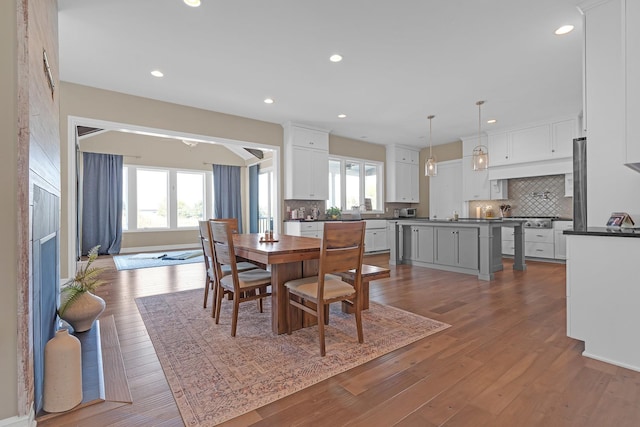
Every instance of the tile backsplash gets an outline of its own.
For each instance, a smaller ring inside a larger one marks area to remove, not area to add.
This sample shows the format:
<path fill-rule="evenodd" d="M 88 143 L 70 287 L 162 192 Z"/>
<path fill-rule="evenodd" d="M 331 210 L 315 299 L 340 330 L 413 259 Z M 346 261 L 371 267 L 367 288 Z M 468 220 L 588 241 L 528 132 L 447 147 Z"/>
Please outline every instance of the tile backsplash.
<path fill-rule="evenodd" d="M 536 177 L 508 179 L 508 199 L 501 200 L 474 201 L 469 203 L 470 216 L 473 216 L 477 206 L 483 207 L 491 204 L 495 213 L 499 216 L 499 206 L 503 204 L 511 205 L 511 216 L 556 216 L 567 218 L 573 218 L 573 197 L 565 197 L 564 175 L 549 175 Z"/>

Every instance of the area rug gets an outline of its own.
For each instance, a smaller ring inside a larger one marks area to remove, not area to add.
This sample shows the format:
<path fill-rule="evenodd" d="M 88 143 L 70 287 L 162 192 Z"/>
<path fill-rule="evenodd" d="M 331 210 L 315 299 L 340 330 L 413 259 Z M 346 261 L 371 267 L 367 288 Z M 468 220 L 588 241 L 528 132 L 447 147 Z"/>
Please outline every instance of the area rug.
<path fill-rule="evenodd" d="M 138 298 L 136 302 L 156 351 L 184 422 L 188 426 L 212 426 L 248 412 L 425 337 L 448 328 L 450 325 L 391 307 L 371 302 L 370 309 L 363 312 L 364 344 L 358 344 L 354 316 L 341 312 L 339 304 L 332 304 L 329 325 L 326 329 L 326 357 L 320 357 L 317 326 L 296 331 L 291 335 L 272 335 L 270 316 L 270 301 L 266 300 L 264 313 L 259 313 L 255 303 L 241 303 L 236 338 L 231 338 L 231 301 L 223 301 L 220 324 L 216 326 L 208 309 L 202 309 L 202 289 Z"/>
<path fill-rule="evenodd" d="M 113 260 L 116 266 L 117 270 L 125 270 L 157 267 L 182 264 L 205 262 L 201 250 L 196 250 L 186 251 L 181 251 L 166 252 L 152 253 L 144 253 L 128 255 L 122 255 L 114 256 Z"/>

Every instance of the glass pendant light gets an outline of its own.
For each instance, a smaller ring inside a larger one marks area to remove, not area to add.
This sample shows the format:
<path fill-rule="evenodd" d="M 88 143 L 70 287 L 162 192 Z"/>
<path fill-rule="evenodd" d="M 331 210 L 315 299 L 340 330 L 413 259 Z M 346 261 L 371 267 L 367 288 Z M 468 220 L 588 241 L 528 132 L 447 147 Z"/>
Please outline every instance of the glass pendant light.
<path fill-rule="evenodd" d="M 481 107 L 486 101 L 479 101 L 475 103 L 478 107 L 479 120 L 478 133 L 478 145 L 474 147 L 472 155 L 473 167 L 473 171 L 479 171 L 486 170 L 488 166 L 488 148 L 482 144 L 481 133 Z"/>
<path fill-rule="evenodd" d="M 437 163 L 435 158 L 432 154 L 432 119 L 436 116 L 431 115 L 427 117 L 429 121 L 429 144 L 430 142 L 429 151 L 429 156 L 425 164 L 425 176 L 437 176 Z"/>

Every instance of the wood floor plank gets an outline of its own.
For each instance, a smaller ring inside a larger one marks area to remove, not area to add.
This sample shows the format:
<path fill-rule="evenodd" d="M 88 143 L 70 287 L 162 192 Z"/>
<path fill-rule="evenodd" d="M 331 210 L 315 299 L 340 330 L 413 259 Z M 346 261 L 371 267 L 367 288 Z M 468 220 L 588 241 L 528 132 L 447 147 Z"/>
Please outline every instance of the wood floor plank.
<path fill-rule="evenodd" d="M 223 424 L 227 426 L 323 425 L 471 426 L 567 426 L 596 427 L 612 425 L 627 427 L 640 426 L 640 373 L 582 357 L 584 344 L 566 337 L 566 309 L 565 266 L 557 263 L 527 262 L 527 272 L 511 270 L 512 260 L 504 259 L 504 271 L 498 272 L 490 283 L 473 276 L 403 265 L 391 266 L 391 278 L 370 282 L 370 296 L 373 301 L 390 305 L 451 324 L 449 329 L 374 360 Z M 108 282 L 97 291 L 108 302 L 103 317 L 113 315 L 133 403 L 119 406 L 100 404 L 57 417 L 54 426 L 182 426 L 182 420 L 148 334 L 137 309 L 135 297 L 202 288 L 203 264 L 194 264 L 124 271 L 115 270 L 111 257 L 100 257 L 96 264 L 108 267 L 105 278 Z M 367 264 L 389 267 L 387 254 L 367 256 Z"/>

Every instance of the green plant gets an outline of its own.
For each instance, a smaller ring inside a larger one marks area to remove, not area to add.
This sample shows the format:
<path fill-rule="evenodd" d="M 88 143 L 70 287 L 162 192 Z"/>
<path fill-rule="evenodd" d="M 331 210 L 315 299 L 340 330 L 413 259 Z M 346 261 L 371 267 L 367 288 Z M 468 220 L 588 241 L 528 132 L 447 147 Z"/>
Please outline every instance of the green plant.
<path fill-rule="evenodd" d="M 97 258 L 100 245 L 97 245 L 88 252 L 88 259 L 86 263 L 79 268 L 74 277 L 62 285 L 61 294 L 61 305 L 58 311 L 60 317 L 63 315 L 66 309 L 70 307 L 83 293 L 95 291 L 98 287 L 105 283 L 104 281 L 99 279 L 100 274 L 107 268 L 91 266 Z"/>
<path fill-rule="evenodd" d="M 329 217 L 339 217 L 341 214 L 341 210 L 337 207 L 333 206 L 326 210 L 326 215 Z"/>

